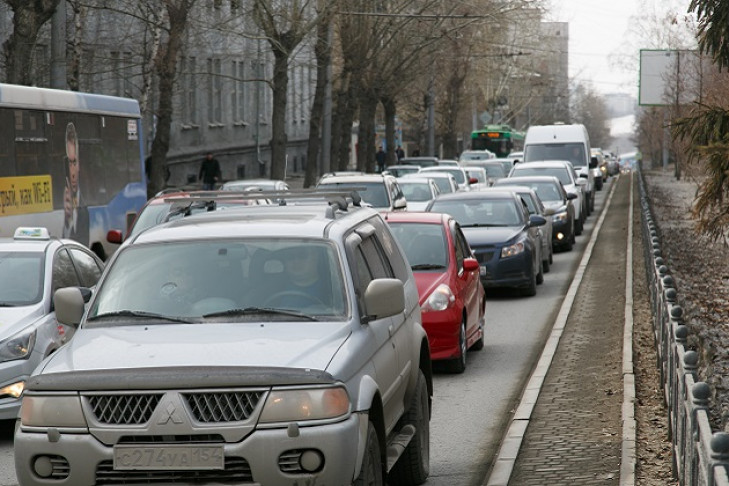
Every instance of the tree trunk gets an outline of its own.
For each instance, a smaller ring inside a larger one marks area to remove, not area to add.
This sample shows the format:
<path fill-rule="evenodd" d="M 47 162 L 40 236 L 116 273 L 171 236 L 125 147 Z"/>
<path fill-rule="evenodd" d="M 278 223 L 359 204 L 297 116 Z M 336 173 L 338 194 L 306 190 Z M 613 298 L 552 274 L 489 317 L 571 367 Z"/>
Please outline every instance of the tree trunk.
<path fill-rule="evenodd" d="M 319 157 L 321 144 L 322 124 L 324 117 L 324 100 L 326 93 L 328 67 L 331 61 L 331 48 L 329 40 L 329 21 L 323 21 L 318 25 L 317 42 L 315 48 L 315 53 L 317 65 L 317 78 L 314 98 L 311 110 L 309 129 L 309 137 L 307 151 L 307 163 L 304 181 L 304 188 L 308 188 L 316 183 L 317 176 L 320 175 L 319 162 Z"/>
<path fill-rule="evenodd" d="M 286 149 L 287 145 L 286 122 L 287 93 L 288 79 L 288 63 L 289 57 L 287 52 L 274 48 L 273 99 L 272 130 L 271 147 L 271 179 L 284 179 L 286 174 Z"/>
<path fill-rule="evenodd" d="M 395 153 L 396 146 L 395 141 L 395 126 L 396 104 L 394 99 L 387 97 L 382 100 L 385 113 L 385 136 L 387 149 L 386 154 L 386 163 L 388 166 L 397 164 L 397 157 Z"/>
<path fill-rule="evenodd" d="M 182 48 L 182 44 L 187 25 L 188 14 L 195 0 L 183 0 L 178 6 L 170 0 L 164 3 L 168 13 L 170 25 L 169 36 L 165 45 L 161 46 L 155 66 L 159 80 L 159 104 L 157 112 L 157 124 L 155 136 L 152 142 L 151 153 L 148 160 L 149 170 L 148 197 L 152 197 L 165 187 L 165 171 L 166 155 L 169 149 L 171 128 L 173 112 L 173 96 L 177 70 L 177 64 Z"/>
<path fill-rule="evenodd" d="M 375 143 L 375 115 L 378 102 L 378 98 L 369 91 L 362 93 L 359 99 L 359 104 L 360 108 L 357 156 L 357 169 L 367 172 L 375 172 L 375 154 L 376 150 Z"/>
<path fill-rule="evenodd" d="M 338 163 L 339 170 L 346 170 L 350 168 L 349 164 L 352 147 L 352 129 L 353 123 L 357 109 L 356 94 L 358 88 L 354 78 L 351 78 L 348 89 L 344 94 L 344 107 L 339 121 L 340 129 L 338 148 L 338 153 L 334 154 Z"/>
<path fill-rule="evenodd" d="M 52 17 L 60 0 L 5 0 L 14 12 L 13 19 L 13 31 L 3 45 L 3 55 L 5 59 L 7 82 L 11 84 L 28 85 L 34 84 L 32 77 L 32 69 L 34 58 L 34 50 L 37 42 L 38 34 L 43 25 Z"/>

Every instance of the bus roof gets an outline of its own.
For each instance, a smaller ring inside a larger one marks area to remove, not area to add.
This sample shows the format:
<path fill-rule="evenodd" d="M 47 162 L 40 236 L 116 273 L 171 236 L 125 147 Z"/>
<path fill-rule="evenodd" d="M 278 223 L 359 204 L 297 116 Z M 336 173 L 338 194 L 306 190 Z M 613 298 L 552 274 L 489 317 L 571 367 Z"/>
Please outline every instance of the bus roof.
<path fill-rule="evenodd" d="M 46 110 L 47 111 L 86 112 L 103 115 L 128 117 L 133 118 L 141 118 L 139 104 L 135 99 L 71 91 L 7 84 L 0 83 L 0 107 Z"/>

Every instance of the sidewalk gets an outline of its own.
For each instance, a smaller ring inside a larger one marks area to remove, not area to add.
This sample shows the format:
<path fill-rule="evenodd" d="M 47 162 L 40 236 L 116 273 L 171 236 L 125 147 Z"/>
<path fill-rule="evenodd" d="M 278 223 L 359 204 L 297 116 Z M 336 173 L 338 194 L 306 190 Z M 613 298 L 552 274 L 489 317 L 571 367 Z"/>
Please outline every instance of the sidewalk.
<path fill-rule="evenodd" d="M 629 243 L 631 198 L 631 176 L 623 175 L 603 189 L 610 191 L 602 214 L 594 213 L 597 223 L 540 361 L 526 388 L 490 475 L 487 486 L 571 485 L 634 485 L 635 451 L 635 423 L 633 417 L 634 390 L 631 339 L 622 339 L 632 333 L 632 251 Z"/>

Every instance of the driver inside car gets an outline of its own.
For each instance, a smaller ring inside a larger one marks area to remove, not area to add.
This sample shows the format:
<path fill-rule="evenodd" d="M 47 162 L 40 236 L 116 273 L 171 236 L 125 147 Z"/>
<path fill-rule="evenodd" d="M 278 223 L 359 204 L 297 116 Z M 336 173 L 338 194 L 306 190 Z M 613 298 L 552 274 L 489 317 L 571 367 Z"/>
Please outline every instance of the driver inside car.
<path fill-rule="evenodd" d="M 302 245 L 281 250 L 281 261 L 283 265 L 283 281 L 279 288 L 270 293 L 270 297 L 266 302 L 266 306 L 299 310 L 312 305 L 323 305 L 330 300 L 328 296 L 331 292 L 331 288 L 324 277 L 323 263 L 321 251 L 311 246 Z"/>

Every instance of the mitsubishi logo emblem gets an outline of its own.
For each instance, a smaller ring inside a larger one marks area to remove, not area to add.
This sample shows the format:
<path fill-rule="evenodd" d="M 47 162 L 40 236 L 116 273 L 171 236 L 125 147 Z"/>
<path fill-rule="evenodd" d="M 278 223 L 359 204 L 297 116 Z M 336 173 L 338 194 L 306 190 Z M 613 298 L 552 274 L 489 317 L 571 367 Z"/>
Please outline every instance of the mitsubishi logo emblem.
<path fill-rule="evenodd" d="M 178 425 L 183 423 L 182 419 L 178 413 L 175 407 L 172 403 L 168 403 L 167 407 L 165 408 L 165 412 L 157 423 L 159 425 L 167 425 L 170 421 L 174 424 Z"/>

